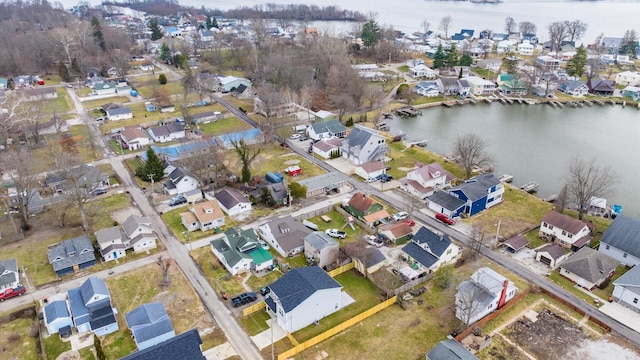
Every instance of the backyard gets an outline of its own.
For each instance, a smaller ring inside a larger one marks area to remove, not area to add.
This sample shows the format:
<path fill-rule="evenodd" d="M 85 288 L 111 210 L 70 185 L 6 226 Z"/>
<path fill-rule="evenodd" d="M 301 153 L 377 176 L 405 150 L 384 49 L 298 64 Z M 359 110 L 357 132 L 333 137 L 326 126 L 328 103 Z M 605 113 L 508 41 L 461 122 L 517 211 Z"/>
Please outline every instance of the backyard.
<path fill-rule="evenodd" d="M 3 342 L 0 346 L 0 359 L 38 360 L 42 358 L 38 347 L 39 343 L 37 336 L 30 336 L 35 333 L 33 330 L 38 328 L 37 319 L 34 306 L 26 308 L 13 310 L 9 313 L 0 314 L 0 334 L 2 334 Z"/>

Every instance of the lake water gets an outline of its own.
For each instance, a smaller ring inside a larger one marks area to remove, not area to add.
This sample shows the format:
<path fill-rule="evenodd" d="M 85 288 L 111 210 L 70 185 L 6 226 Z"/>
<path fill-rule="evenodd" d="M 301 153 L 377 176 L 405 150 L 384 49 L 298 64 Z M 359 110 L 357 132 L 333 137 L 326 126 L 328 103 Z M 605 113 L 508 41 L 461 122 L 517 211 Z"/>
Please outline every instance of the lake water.
<path fill-rule="evenodd" d="M 508 173 L 514 175 L 514 185 L 520 186 L 533 180 L 541 185 L 538 192 L 542 197 L 561 191 L 571 157 L 579 156 L 587 160 L 594 158 L 603 166 L 611 166 L 620 179 L 615 191 L 607 196 L 609 206 L 614 203 L 623 205 L 623 213 L 632 216 L 640 216 L 640 193 L 637 189 L 637 182 L 640 177 L 640 147 L 638 142 L 640 133 L 640 109 L 609 105 L 578 108 L 555 109 L 547 105 L 507 105 L 486 103 L 473 105 L 469 104 L 451 108 L 439 107 L 422 110 L 422 115 L 415 118 L 397 118 L 389 121 L 392 133 L 405 132 L 410 140 L 428 140 L 427 150 L 441 154 L 451 153 L 454 140 L 459 134 L 470 133 L 476 134 L 489 143 L 488 150 L 496 160 L 495 174 Z"/>

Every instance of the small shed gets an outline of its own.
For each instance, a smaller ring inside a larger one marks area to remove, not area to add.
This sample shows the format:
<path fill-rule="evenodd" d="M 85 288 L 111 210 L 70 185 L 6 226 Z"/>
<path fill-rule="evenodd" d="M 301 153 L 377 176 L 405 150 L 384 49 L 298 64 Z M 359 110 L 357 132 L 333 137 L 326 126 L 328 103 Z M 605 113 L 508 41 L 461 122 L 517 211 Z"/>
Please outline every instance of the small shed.
<path fill-rule="evenodd" d="M 561 262 L 566 258 L 565 250 L 557 244 L 548 244 L 536 250 L 536 260 L 541 262 L 551 268 L 554 268 Z"/>
<path fill-rule="evenodd" d="M 201 190 L 202 189 L 193 189 L 183 193 L 183 195 L 186 199 L 188 203 L 194 203 L 198 201 L 199 200 L 203 199 L 203 194 Z"/>
<path fill-rule="evenodd" d="M 517 235 L 517 236 L 511 238 L 503 242 L 501 245 L 505 246 L 509 252 L 514 253 L 518 252 L 529 244 L 529 242 L 525 237 L 521 235 Z"/>
<path fill-rule="evenodd" d="M 156 106 L 149 102 L 145 102 L 145 108 L 147 112 L 155 112 L 156 110 Z"/>

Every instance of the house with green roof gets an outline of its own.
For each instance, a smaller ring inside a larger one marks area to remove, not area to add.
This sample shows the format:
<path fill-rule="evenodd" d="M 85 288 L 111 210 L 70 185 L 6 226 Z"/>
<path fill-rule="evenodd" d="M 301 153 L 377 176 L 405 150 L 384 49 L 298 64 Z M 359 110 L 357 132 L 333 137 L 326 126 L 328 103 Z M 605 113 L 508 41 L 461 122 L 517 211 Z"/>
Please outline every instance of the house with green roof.
<path fill-rule="evenodd" d="M 7 89 L 8 85 L 8 81 L 7 78 L 0 77 L 0 90 L 4 90 Z"/>
<path fill-rule="evenodd" d="M 504 95 L 527 95 L 527 87 L 526 83 L 521 80 L 515 78 L 514 74 L 499 74 L 497 82 L 501 92 Z"/>
<path fill-rule="evenodd" d="M 265 272 L 273 269 L 274 260 L 270 253 L 261 247 L 258 236 L 253 229 L 242 230 L 234 227 L 226 231 L 222 238 L 210 241 L 212 252 L 232 275 L 252 271 L 258 273 Z"/>
<path fill-rule="evenodd" d="M 327 119 L 329 120 L 318 121 L 313 124 L 306 129 L 310 138 L 316 140 L 332 138 L 336 137 L 341 138 L 346 135 L 347 129 L 338 119 Z"/>

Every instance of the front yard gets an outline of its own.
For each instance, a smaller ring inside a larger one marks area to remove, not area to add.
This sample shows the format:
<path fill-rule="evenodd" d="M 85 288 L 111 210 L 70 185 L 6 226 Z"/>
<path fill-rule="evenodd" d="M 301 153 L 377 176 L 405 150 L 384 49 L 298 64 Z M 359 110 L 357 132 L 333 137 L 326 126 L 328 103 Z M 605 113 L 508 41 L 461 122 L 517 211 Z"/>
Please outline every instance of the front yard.
<path fill-rule="evenodd" d="M 229 294 L 230 298 L 245 291 L 241 283 L 240 284 L 241 279 L 233 276 L 229 273 L 227 271 L 214 255 L 210 246 L 206 246 L 199 249 L 193 250 L 190 254 L 210 283 L 218 293 L 218 294 L 211 296 L 218 296 L 219 293 L 223 291 Z"/>
<path fill-rule="evenodd" d="M 206 231 L 197 230 L 188 233 L 182 222 L 180 215 L 181 213 L 189 211 L 189 206 L 181 206 L 177 208 L 166 212 L 161 215 L 162 219 L 172 232 L 176 238 L 184 244 L 188 244 L 188 242 L 214 235 L 217 233 L 214 229 Z M 229 229 L 229 228 L 237 226 L 239 224 L 232 218 L 225 215 L 225 225 L 219 229 L 223 232 Z"/>

